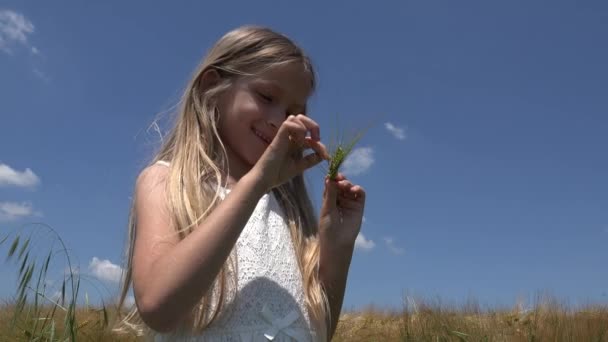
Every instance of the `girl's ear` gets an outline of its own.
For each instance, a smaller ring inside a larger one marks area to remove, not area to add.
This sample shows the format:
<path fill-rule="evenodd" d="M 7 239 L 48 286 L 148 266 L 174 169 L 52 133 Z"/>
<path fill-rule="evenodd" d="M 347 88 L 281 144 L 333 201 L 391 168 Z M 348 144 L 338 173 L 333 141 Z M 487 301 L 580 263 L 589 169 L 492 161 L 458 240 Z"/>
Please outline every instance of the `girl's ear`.
<path fill-rule="evenodd" d="M 204 90 L 206 90 L 216 85 L 220 82 L 221 78 L 221 77 L 218 71 L 214 68 L 210 68 L 203 72 L 203 73 L 201 77 L 201 84 Z"/>

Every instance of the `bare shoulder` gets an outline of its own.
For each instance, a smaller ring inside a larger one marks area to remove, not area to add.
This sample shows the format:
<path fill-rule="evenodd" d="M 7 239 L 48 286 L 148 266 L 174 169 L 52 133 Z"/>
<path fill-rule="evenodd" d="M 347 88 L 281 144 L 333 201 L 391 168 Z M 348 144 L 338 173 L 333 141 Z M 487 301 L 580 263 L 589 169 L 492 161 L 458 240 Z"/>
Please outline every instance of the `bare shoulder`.
<path fill-rule="evenodd" d="M 157 188 L 162 187 L 162 191 L 164 192 L 164 188 L 167 177 L 169 173 L 169 168 L 163 165 L 158 164 L 154 164 L 147 167 L 141 171 L 137 178 L 136 185 L 136 195 L 140 195 L 145 194 L 151 192 L 158 191 Z"/>
<path fill-rule="evenodd" d="M 135 255 L 146 255 L 163 254 L 171 246 L 178 242 L 178 238 L 174 226 L 173 228 L 169 207 L 166 198 L 166 184 L 169 172 L 166 166 L 156 164 L 147 167 L 138 175 L 135 188 L 135 203 L 134 207 L 136 218 L 136 227 Z"/>

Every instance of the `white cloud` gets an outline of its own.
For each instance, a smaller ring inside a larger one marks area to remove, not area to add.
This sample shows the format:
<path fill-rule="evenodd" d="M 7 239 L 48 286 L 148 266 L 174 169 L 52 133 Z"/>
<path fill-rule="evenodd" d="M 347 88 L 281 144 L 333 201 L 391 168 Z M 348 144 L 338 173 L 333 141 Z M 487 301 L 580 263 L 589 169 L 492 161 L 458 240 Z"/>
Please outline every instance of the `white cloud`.
<path fill-rule="evenodd" d="M 0 221 L 13 221 L 34 215 L 41 216 L 40 213 L 34 211 L 30 203 L 0 202 Z"/>
<path fill-rule="evenodd" d="M 51 78 L 44 72 L 37 68 L 34 68 L 32 71 L 36 76 L 47 83 L 51 81 Z"/>
<path fill-rule="evenodd" d="M 38 49 L 31 47 L 28 41 L 28 36 L 34 32 L 34 24 L 21 14 L 10 10 L 0 10 L 0 50 L 11 55 L 13 46 L 21 45 L 27 47 L 31 52 L 35 54 L 39 53 Z"/>
<path fill-rule="evenodd" d="M 96 257 L 93 257 L 89 265 L 89 268 L 95 277 L 99 278 L 99 279 L 115 283 L 119 283 L 122 273 L 122 268 L 119 266 L 112 263 L 108 260 L 101 260 Z"/>
<path fill-rule="evenodd" d="M 393 238 L 389 237 L 385 237 L 384 239 L 387 249 L 392 253 L 396 255 L 400 255 L 404 253 L 405 251 L 403 248 L 395 246 Z"/>
<path fill-rule="evenodd" d="M 355 249 L 364 250 L 364 251 L 368 251 L 374 248 L 376 246 L 375 245 L 374 241 L 366 239 L 364 235 L 361 233 L 359 233 L 355 241 Z"/>
<path fill-rule="evenodd" d="M 0 186 L 12 185 L 22 187 L 33 187 L 39 184 L 40 180 L 38 176 L 34 174 L 32 170 L 28 168 L 22 172 L 17 171 L 13 169 L 9 166 L 5 164 L 0 164 Z"/>
<path fill-rule="evenodd" d="M 398 127 L 389 122 L 387 122 L 386 124 L 385 122 L 385 127 L 395 138 L 399 140 L 403 140 L 406 138 L 405 129 L 400 127 Z"/>
<path fill-rule="evenodd" d="M 352 150 L 352 151 L 344 162 L 342 172 L 348 176 L 361 174 L 367 171 L 371 166 L 374 162 L 373 153 L 373 149 L 370 147 L 360 147 Z"/>

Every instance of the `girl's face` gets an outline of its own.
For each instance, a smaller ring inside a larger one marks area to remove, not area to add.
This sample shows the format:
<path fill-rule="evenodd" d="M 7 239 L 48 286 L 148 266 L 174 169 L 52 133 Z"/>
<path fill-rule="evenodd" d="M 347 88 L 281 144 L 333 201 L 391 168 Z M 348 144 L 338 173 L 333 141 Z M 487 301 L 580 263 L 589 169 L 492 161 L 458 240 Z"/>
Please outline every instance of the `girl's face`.
<path fill-rule="evenodd" d="M 279 128 L 287 116 L 300 114 L 304 112 L 306 103 L 311 91 L 310 87 L 311 81 L 309 75 L 302 66 L 295 63 L 285 65 L 272 68 L 256 78 L 239 78 L 232 87 L 221 96 L 218 104 L 220 116 L 219 133 L 227 150 L 230 174 L 233 180 L 237 180 L 252 168 L 263 153 L 276 134 Z"/>

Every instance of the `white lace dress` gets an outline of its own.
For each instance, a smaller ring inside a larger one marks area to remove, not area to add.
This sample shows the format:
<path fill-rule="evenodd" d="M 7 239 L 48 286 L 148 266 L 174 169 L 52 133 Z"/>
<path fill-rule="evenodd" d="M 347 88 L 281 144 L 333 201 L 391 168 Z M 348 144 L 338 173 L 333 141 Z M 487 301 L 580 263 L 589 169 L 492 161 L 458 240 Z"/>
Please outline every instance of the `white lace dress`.
<path fill-rule="evenodd" d="M 302 280 L 288 226 L 285 222 L 282 210 L 273 194 L 269 193 L 261 198 L 236 243 L 236 250 L 238 270 L 238 295 L 225 306 L 223 312 L 213 324 L 200 335 L 190 335 L 180 332 L 156 335 L 153 341 L 202 341 L 243 342 L 274 341 L 295 341 L 300 342 L 321 340 L 312 327 L 306 306 Z M 222 198 L 229 193 L 229 189 L 223 189 Z M 161 160 L 160 164 L 169 165 Z"/>

